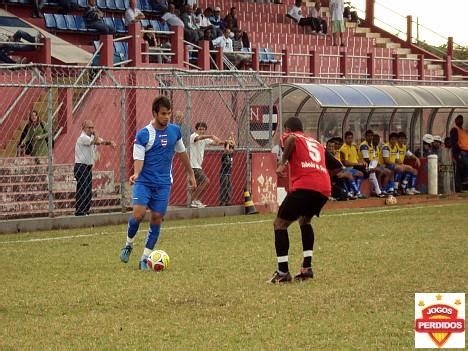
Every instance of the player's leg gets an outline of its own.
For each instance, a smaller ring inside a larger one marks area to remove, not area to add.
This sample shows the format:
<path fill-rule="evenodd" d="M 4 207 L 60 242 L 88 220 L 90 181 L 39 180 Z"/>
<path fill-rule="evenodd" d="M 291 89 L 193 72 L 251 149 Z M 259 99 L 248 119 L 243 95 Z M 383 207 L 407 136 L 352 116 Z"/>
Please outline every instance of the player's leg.
<path fill-rule="evenodd" d="M 296 220 L 300 216 L 301 206 L 301 195 L 302 191 L 293 191 L 286 196 L 279 208 L 278 213 L 273 225 L 274 227 L 275 247 L 277 258 L 278 269 L 270 280 L 271 283 L 284 283 L 292 280 L 289 270 L 288 263 L 289 241 L 288 228 L 290 224 Z"/>
<path fill-rule="evenodd" d="M 417 169 L 408 165 L 407 165 L 409 177 L 408 184 L 408 189 L 407 193 L 410 195 L 414 195 L 419 194 L 421 193 L 416 189 L 418 170 Z"/>
<path fill-rule="evenodd" d="M 129 219 L 128 224 L 127 231 L 126 242 L 120 253 L 120 258 L 122 262 L 127 263 L 129 259 L 131 253 L 133 249 L 133 244 L 141 222 L 144 218 L 150 197 L 150 189 L 146 186 L 142 184 L 138 183 L 133 186 L 132 193 L 133 210 L 132 214 Z"/>
<path fill-rule="evenodd" d="M 311 223 L 311 216 L 301 216 L 298 220 L 300 226 L 302 242 L 303 250 L 303 261 L 301 269 L 299 273 L 295 277 L 296 280 L 303 280 L 313 278 L 312 262 L 313 256 L 313 252 L 315 237 L 313 229 Z"/>
<path fill-rule="evenodd" d="M 205 174 L 202 169 L 194 168 L 196 169 L 193 169 L 197 184 L 197 188 L 195 190 L 192 194 L 192 200 L 191 207 L 197 208 L 201 208 L 206 207 L 199 199 L 200 196 L 206 187 L 209 183 L 209 179 Z"/>
<path fill-rule="evenodd" d="M 148 257 L 154 249 L 160 234 L 161 225 L 168 206 L 170 195 L 171 185 L 164 185 L 153 188 L 153 191 L 148 206 L 150 210 L 150 222 L 144 249 L 140 260 L 139 267 L 142 270 L 148 270 L 147 261 Z"/>
<path fill-rule="evenodd" d="M 374 192 L 377 197 L 383 197 L 384 195 L 381 190 L 380 187 L 377 177 L 377 173 L 379 172 L 381 172 L 376 169 L 374 171 L 370 172 L 369 176 L 369 180 L 372 186 L 372 188 Z"/>

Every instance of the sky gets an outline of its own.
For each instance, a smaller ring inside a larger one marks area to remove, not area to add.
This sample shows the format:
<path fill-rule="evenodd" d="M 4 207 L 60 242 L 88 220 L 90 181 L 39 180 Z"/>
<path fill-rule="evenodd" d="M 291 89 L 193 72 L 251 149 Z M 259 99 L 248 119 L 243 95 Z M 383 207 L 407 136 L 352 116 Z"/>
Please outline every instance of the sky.
<path fill-rule="evenodd" d="M 440 37 L 454 36 L 454 42 L 468 47 L 468 0 L 390 0 L 376 0 L 375 11 L 375 17 L 392 26 L 392 27 L 401 28 L 406 32 L 406 15 L 412 15 L 414 21 L 419 17 L 419 23 L 437 33 L 432 33 L 426 29 L 420 27 L 420 38 L 432 44 L 438 45 L 447 41 Z M 351 3 L 358 8 L 365 9 L 365 0 L 351 0 Z M 384 6 L 400 14 L 400 16 L 388 10 L 383 8 Z M 415 24 L 413 30 L 413 36 L 416 36 Z M 391 29 L 391 33 L 395 34 L 396 29 Z M 382 26 L 377 21 L 375 25 Z"/>

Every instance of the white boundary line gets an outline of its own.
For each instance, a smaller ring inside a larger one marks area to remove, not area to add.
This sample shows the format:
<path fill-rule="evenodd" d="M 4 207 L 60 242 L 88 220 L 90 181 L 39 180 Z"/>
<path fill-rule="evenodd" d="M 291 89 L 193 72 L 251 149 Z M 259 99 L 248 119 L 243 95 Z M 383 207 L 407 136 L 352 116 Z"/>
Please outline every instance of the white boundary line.
<path fill-rule="evenodd" d="M 460 203 L 451 203 L 449 204 L 433 205 L 401 207 L 397 207 L 385 209 L 351 212 L 324 214 L 320 217 L 340 217 L 357 215 L 382 213 L 395 212 L 407 210 L 413 210 L 427 208 L 438 208 L 443 207 L 458 206 Z M 123 231 L 116 231 L 112 232 L 105 232 L 86 234 L 55 237 L 35 238 L 22 240 L 6 241 L 0 241 L 0 245 L 3 244 L 30 243 L 37 242 L 72 239 L 114 234 L 123 234 Z M 164 227 L 164 231 L 173 230 L 214 227 L 232 225 L 255 224 L 270 222 L 272 222 L 272 219 L 266 219 L 268 220 L 247 221 L 227 222 L 208 224 L 188 225 L 168 227 Z"/>

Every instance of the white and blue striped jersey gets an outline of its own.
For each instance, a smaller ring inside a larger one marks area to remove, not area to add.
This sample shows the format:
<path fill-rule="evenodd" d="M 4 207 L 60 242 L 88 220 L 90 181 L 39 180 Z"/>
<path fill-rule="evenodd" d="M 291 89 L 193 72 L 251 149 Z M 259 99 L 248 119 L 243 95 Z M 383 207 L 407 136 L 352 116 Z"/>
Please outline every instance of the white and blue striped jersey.
<path fill-rule="evenodd" d="M 150 124 L 137 132 L 134 143 L 133 154 L 134 160 L 144 160 L 142 171 L 135 182 L 149 185 L 169 185 L 173 183 L 172 172 L 172 161 L 175 152 L 185 152 L 185 147 L 183 143 L 181 131 L 179 126 L 172 124 L 168 124 L 164 130 L 156 129 Z"/>

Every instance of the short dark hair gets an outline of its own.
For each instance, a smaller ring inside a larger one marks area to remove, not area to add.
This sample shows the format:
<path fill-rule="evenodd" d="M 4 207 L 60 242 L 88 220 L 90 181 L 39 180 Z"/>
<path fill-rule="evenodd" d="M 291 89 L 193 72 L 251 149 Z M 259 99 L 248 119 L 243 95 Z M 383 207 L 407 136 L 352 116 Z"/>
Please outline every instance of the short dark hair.
<path fill-rule="evenodd" d="M 292 132 L 296 132 L 298 131 L 303 132 L 303 126 L 301 120 L 297 117 L 289 117 L 284 123 L 284 125 L 283 125 L 285 129 L 287 128 L 291 130 Z"/>
<path fill-rule="evenodd" d="M 165 96 L 158 96 L 153 100 L 152 107 L 152 111 L 156 113 L 159 113 L 161 107 L 164 107 L 170 110 L 172 109 L 170 100 Z"/>
<path fill-rule="evenodd" d="M 326 146 L 328 146 L 330 144 L 335 144 L 335 140 L 336 139 L 332 138 L 330 139 L 326 142 Z"/>
<path fill-rule="evenodd" d="M 402 132 L 399 132 L 398 134 L 398 138 L 407 138 L 406 133 Z"/>
<path fill-rule="evenodd" d="M 390 132 L 389 139 L 395 138 L 398 139 L 398 133 L 392 132 L 391 134 Z"/>
<path fill-rule="evenodd" d="M 349 136 L 349 135 L 353 136 L 353 132 L 349 131 L 345 132 L 344 138 L 345 136 L 345 138 Z"/>
<path fill-rule="evenodd" d="M 204 122 L 198 122 L 195 124 L 195 128 L 196 130 L 200 128 L 204 128 L 206 129 L 208 128 L 206 123 Z"/>
<path fill-rule="evenodd" d="M 365 135 L 371 135 L 372 134 L 373 136 L 374 132 L 371 130 L 367 130 L 365 133 Z"/>
<path fill-rule="evenodd" d="M 344 140 L 343 142 L 343 138 L 336 136 L 338 137 L 335 137 L 333 138 L 335 142 L 337 142 L 343 144 Z"/>

